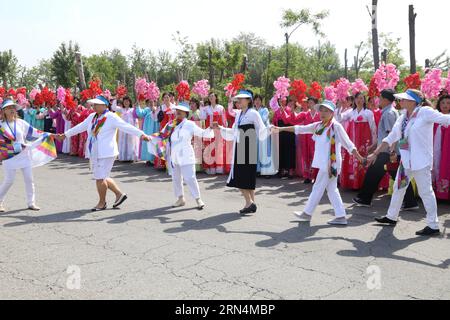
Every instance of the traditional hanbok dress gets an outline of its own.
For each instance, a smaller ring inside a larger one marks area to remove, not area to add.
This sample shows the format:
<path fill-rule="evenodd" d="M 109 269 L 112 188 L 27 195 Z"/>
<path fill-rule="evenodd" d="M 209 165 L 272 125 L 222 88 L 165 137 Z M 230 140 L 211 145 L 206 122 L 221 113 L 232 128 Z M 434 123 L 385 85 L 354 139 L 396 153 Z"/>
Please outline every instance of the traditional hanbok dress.
<path fill-rule="evenodd" d="M 86 154 L 85 153 L 87 140 L 88 138 L 88 134 L 87 132 L 83 132 L 79 135 L 78 156 L 84 159 Z M 80 123 L 84 122 L 93 112 L 94 114 L 94 110 L 90 108 L 84 108 L 80 115 L 79 119 Z"/>
<path fill-rule="evenodd" d="M 299 177 L 303 177 L 303 162 L 302 153 L 304 147 L 302 143 L 303 137 L 302 135 L 296 135 L 296 175 Z M 307 112 L 296 112 L 294 111 L 291 115 L 290 119 L 291 125 L 295 126 L 300 125 L 304 125 Z"/>
<path fill-rule="evenodd" d="M 313 159 L 314 161 L 315 147 L 315 142 L 313 139 L 313 134 L 304 134 L 300 135 L 300 139 L 302 148 L 302 155 L 301 153 L 302 161 L 301 160 L 302 168 L 302 175 L 304 179 L 315 180 L 318 172 L 318 170 L 312 167 Z M 304 115 L 303 125 L 309 125 L 321 121 L 319 112 L 315 111 L 316 112 L 309 110 Z"/>
<path fill-rule="evenodd" d="M 135 113 L 137 117 L 143 120 L 143 124 L 142 129 L 147 135 L 150 135 L 159 132 L 160 126 L 159 122 L 154 117 L 152 108 L 148 107 L 144 109 L 139 106 L 135 107 Z M 148 142 L 141 142 L 140 159 L 143 161 L 148 161 L 153 163 L 155 159 L 155 156 L 149 152 L 148 147 Z"/>
<path fill-rule="evenodd" d="M 35 120 L 35 127 L 37 130 L 44 131 L 45 125 L 45 119 L 47 112 L 46 108 L 38 108 L 36 109 Z"/>
<path fill-rule="evenodd" d="M 296 151 L 295 134 L 287 132 L 281 132 L 279 135 L 279 169 L 282 173 L 283 170 L 288 171 L 295 170 L 296 164 Z M 291 126 L 290 118 L 292 113 L 291 108 L 287 106 L 283 109 L 279 106 L 276 98 L 274 97 L 271 101 L 270 105 L 274 112 L 274 116 L 272 122 L 274 126 L 281 127 L 287 127 Z"/>
<path fill-rule="evenodd" d="M 153 113 L 154 118 L 154 121 L 158 121 L 158 115 L 162 110 L 163 116 L 163 118 L 161 122 L 160 121 L 160 126 L 159 131 L 161 131 L 165 128 L 167 124 L 175 119 L 175 113 L 173 109 L 173 105 L 170 105 L 170 107 L 163 105 L 157 111 Z M 157 169 L 166 169 L 166 162 L 160 158 L 159 157 L 155 157 L 154 162 L 154 167 Z"/>
<path fill-rule="evenodd" d="M 433 175 L 433 180 L 436 192 L 436 197 L 441 200 L 450 200 L 450 127 L 442 126 L 444 125 L 435 124 L 434 131 L 434 146 Z"/>
<path fill-rule="evenodd" d="M 49 115 L 55 122 L 56 120 L 56 134 L 63 134 L 65 131 L 65 121 L 63 117 L 62 111 L 60 109 L 56 110 L 49 109 Z M 63 143 L 60 141 L 55 141 L 56 146 L 57 150 L 58 153 L 62 153 L 63 147 Z"/>
<path fill-rule="evenodd" d="M 83 112 L 84 108 L 83 106 L 79 105 L 68 113 L 67 118 L 70 122 L 72 127 L 74 127 L 81 123 L 83 121 L 80 121 L 81 117 L 81 113 Z M 70 155 L 74 156 L 78 156 L 79 154 L 79 150 L 80 142 L 79 144 L 80 136 L 79 134 L 70 138 Z"/>
<path fill-rule="evenodd" d="M 347 132 L 351 140 L 356 146 L 360 154 L 365 158 L 368 154 L 368 150 L 377 140 L 377 129 L 373 113 L 370 109 L 361 109 L 361 111 L 355 109 L 343 115 L 343 121 L 348 120 L 349 122 Z M 353 156 L 344 150 L 343 155 L 343 164 L 341 176 L 341 186 L 346 189 L 358 190 L 362 187 L 367 169 Z"/>
<path fill-rule="evenodd" d="M 195 136 L 194 135 L 192 143 L 193 145 L 196 162 L 196 172 L 200 172 L 203 171 L 203 137 L 199 137 Z M 203 129 L 207 128 L 205 127 L 205 123 L 202 119 L 201 121 L 200 113 L 201 113 L 199 109 L 195 110 L 197 111 L 192 112 L 190 116 L 190 120 L 196 124 L 199 128 Z"/>
<path fill-rule="evenodd" d="M 372 110 L 372 111 L 374 115 L 374 119 L 376 124 L 377 129 L 381 120 L 382 112 L 382 110 L 378 108 L 374 110 Z"/>
<path fill-rule="evenodd" d="M 65 132 L 71 129 L 72 128 L 72 124 L 68 117 L 69 113 L 67 110 L 64 110 L 62 114 L 63 118 L 65 122 L 64 131 Z M 71 152 L 71 139 L 65 139 L 63 143 L 62 149 L 62 153 L 65 154 L 70 154 Z"/>
<path fill-rule="evenodd" d="M 118 161 L 137 161 L 139 158 L 139 138 L 134 135 L 131 135 L 125 132 L 120 131 L 118 135 L 118 144 L 119 152 Z M 117 106 L 117 101 L 115 100 L 112 105 L 111 108 L 114 112 L 119 113 L 122 120 L 131 125 L 137 128 L 139 127 L 137 119 L 135 116 L 135 111 L 133 107 L 127 108 Z"/>
<path fill-rule="evenodd" d="M 28 107 L 23 110 L 24 114 L 24 121 L 26 121 L 30 126 L 34 127 L 35 123 L 35 117 L 37 112 L 36 109 L 29 107 Z"/>
<path fill-rule="evenodd" d="M 227 187 L 248 190 L 256 190 L 257 164 L 257 155 L 256 148 L 250 143 L 257 143 L 258 139 L 261 141 L 265 140 L 270 134 L 270 130 L 263 121 L 260 115 L 255 109 L 252 108 L 243 113 L 240 109 L 236 111 L 236 121 L 232 129 L 220 126 L 220 132 L 223 138 L 229 141 L 233 141 L 234 147 L 230 174 L 227 183 Z"/>
<path fill-rule="evenodd" d="M 220 134 L 219 130 L 215 130 L 215 139 L 203 139 L 204 149 L 203 167 L 208 175 L 223 174 L 227 173 L 227 159 L 226 154 L 227 144 Z M 227 127 L 227 113 L 224 107 L 220 105 L 213 106 L 208 106 L 200 109 L 200 118 L 205 121 L 205 127 L 210 128 L 213 122 L 217 122 L 220 126 Z"/>
<path fill-rule="evenodd" d="M 278 171 L 275 167 L 275 162 L 274 157 L 275 155 L 274 150 L 274 146 L 275 146 L 272 142 L 272 134 L 262 141 L 258 139 L 258 159 L 257 172 L 262 175 L 265 176 L 275 175 Z M 258 109 L 256 109 L 260 115 L 266 127 L 268 128 L 271 126 L 270 119 L 270 113 L 268 108 L 262 106 Z"/>

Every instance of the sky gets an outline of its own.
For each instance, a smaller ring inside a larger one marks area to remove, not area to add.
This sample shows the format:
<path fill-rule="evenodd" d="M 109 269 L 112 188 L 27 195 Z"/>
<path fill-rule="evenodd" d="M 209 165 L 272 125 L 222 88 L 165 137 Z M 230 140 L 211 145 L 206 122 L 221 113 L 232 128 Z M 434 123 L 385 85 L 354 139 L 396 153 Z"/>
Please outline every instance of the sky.
<path fill-rule="evenodd" d="M 177 49 L 172 39 L 172 35 L 179 31 L 193 43 L 206 41 L 212 38 L 230 39 L 242 32 L 252 32 L 263 38 L 271 45 L 283 45 L 285 30 L 280 27 L 283 9 L 296 9 L 309 8 L 314 11 L 329 10 L 331 15 L 323 22 L 323 30 L 328 40 L 335 44 L 342 59 L 345 48 L 349 48 L 349 56 L 354 57 L 356 45 L 368 39 L 371 28 L 371 20 L 365 6 L 371 4 L 371 0 L 229 0 L 225 1 L 205 0 L 165 0 L 161 1 L 141 0 L 0 0 L 0 6 L 2 13 L 0 20 L 3 26 L 2 36 L 0 42 L 0 51 L 12 49 L 21 64 L 30 67 L 38 64 L 39 60 L 50 58 L 61 42 L 72 40 L 79 43 L 83 54 L 88 55 L 116 48 L 121 49 L 124 54 L 130 54 L 133 44 L 153 51 L 164 50 L 175 53 Z M 390 33 L 396 38 L 401 38 L 400 43 L 404 58 L 409 62 L 408 4 L 414 4 L 418 16 L 416 21 L 417 37 L 417 59 L 419 65 L 423 65 L 426 58 L 434 58 L 446 49 L 450 49 L 450 42 L 447 38 L 450 0 L 379 0 L 379 32 Z M 317 45 L 319 40 L 308 27 L 302 27 L 292 36 L 291 41 L 307 46 Z"/>

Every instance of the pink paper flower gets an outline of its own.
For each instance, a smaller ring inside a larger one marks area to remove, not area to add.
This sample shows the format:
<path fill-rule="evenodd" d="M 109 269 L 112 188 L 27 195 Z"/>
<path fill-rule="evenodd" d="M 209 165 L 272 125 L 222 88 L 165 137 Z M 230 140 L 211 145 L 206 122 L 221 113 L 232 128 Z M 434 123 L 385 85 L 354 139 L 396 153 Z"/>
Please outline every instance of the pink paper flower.
<path fill-rule="evenodd" d="M 337 101 L 336 89 L 332 86 L 327 86 L 329 87 L 325 87 L 324 91 L 325 97 L 326 100 L 331 101 L 334 103 L 338 102 Z"/>
<path fill-rule="evenodd" d="M 37 95 L 38 94 L 39 94 L 42 92 L 38 89 L 34 88 L 30 93 L 30 97 L 32 101 L 34 101 Z"/>
<path fill-rule="evenodd" d="M 17 101 L 18 105 L 22 107 L 23 108 L 28 107 L 30 105 L 29 102 L 23 94 L 18 94 L 17 97 Z"/>
<path fill-rule="evenodd" d="M 289 96 L 289 90 L 288 90 L 290 86 L 290 81 L 288 78 L 284 77 L 280 77 L 274 82 L 274 86 L 276 90 L 276 94 L 275 95 L 278 99 L 283 98 L 285 98 Z"/>
<path fill-rule="evenodd" d="M 444 89 L 448 92 L 446 93 L 450 94 L 450 69 L 448 72 L 448 76 L 446 80 L 445 79 L 445 84 Z"/>
<path fill-rule="evenodd" d="M 422 83 L 421 90 L 424 94 L 427 99 L 436 99 L 439 95 L 443 87 L 443 79 L 441 78 L 442 74 L 442 70 L 438 69 L 431 69 L 426 75 Z"/>
<path fill-rule="evenodd" d="M 368 88 L 362 79 L 357 79 L 352 85 L 352 95 L 355 95 L 362 92 L 368 92 L 369 90 Z"/>
<path fill-rule="evenodd" d="M 374 75 L 374 80 L 378 90 L 380 92 L 386 89 L 395 89 L 395 88 L 400 80 L 400 73 L 394 64 L 390 64 L 386 65 L 382 64 L 379 68 Z"/>
<path fill-rule="evenodd" d="M 203 99 L 208 97 L 210 89 L 210 86 L 208 80 L 204 79 L 194 83 L 194 86 L 192 90 L 193 93 L 198 95 L 199 97 Z"/>
<path fill-rule="evenodd" d="M 351 84 L 348 79 L 344 78 L 341 78 L 338 82 L 336 89 L 336 95 L 338 100 L 341 101 L 346 101 L 346 100 L 349 96 L 349 92 L 351 88 Z"/>
<path fill-rule="evenodd" d="M 57 90 L 57 99 L 59 103 L 62 103 L 65 99 L 66 94 L 66 90 L 61 86 L 59 86 Z"/>
<path fill-rule="evenodd" d="M 135 89 L 138 96 L 138 99 L 139 101 L 144 100 L 147 95 L 149 85 L 148 84 L 145 78 L 140 78 L 136 80 L 135 85 Z"/>
<path fill-rule="evenodd" d="M 147 87 L 147 91 L 146 98 L 151 101 L 156 101 L 159 99 L 160 95 L 160 90 L 156 84 L 156 83 L 152 81 L 153 82 L 148 83 Z"/>

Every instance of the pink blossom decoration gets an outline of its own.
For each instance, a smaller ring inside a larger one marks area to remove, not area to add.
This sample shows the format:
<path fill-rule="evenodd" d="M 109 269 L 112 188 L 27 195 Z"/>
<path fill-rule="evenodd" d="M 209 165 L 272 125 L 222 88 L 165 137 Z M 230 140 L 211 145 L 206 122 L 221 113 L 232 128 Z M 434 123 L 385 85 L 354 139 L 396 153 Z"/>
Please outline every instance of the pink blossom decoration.
<path fill-rule="evenodd" d="M 65 89 L 61 86 L 59 86 L 57 90 L 57 99 L 59 103 L 62 103 L 65 99 L 66 93 Z"/>
<path fill-rule="evenodd" d="M 160 95 L 160 90 L 156 84 L 156 83 L 152 81 L 153 82 L 148 83 L 147 86 L 147 91 L 146 98 L 151 101 L 156 101 L 159 99 Z"/>
<path fill-rule="evenodd" d="M 338 82 L 336 89 L 336 94 L 338 101 L 345 101 L 349 96 L 349 92 L 352 86 L 348 79 L 345 78 L 341 78 Z"/>
<path fill-rule="evenodd" d="M 438 69 L 431 69 L 426 75 L 423 81 L 422 82 L 421 90 L 424 94 L 427 99 L 436 99 L 439 95 L 443 87 L 443 82 L 441 77 L 442 75 L 442 70 Z"/>
<path fill-rule="evenodd" d="M 448 72 L 448 76 L 446 80 L 445 81 L 445 85 L 444 89 L 446 90 L 449 95 L 450 93 L 450 69 Z"/>
<path fill-rule="evenodd" d="M 382 64 L 379 68 L 374 75 L 375 83 L 379 92 L 380 92 L 386 89 L 395 89 L 395 88 L 400 80 L 400 73 L 394 64 Z"/>
<path fill-rule="evenodd" d="M 38 89 L 34 88 L 30 93 L 30 97 L 32 101 L 34 101 L 37 95 L 38 94 L 39 94 L 42 92 Z"/>
<path fill-rule="evenodd" d="M 28 107 L 30 105 L 28 101 L 24 95 L 20 93 L 20 94 L 17 95 L 17 101 L 18 105 L 22 107 L 23 108 Z"/>
<path fill-rule="evenodd" d="M 336 89 L 332 86 L 329 86 L 324 88 L 325 99 L 334 103 L 338 102 L 337 101 Z"/>
<path fill-rule="evenodd" d="M 276 90 L 276 94 L 275 95 L 278 99 L 283 98 L 285 98 L 289 96 L 289 90 L 288 90 L 290 86 L 290 81 L 288 78 L 284 77 L 280 77 L 274 82 L 274 86 Z"/>
<path fill-rule="evenodd" d="M 210 89 L 209 81 L 204 79 L 194 83 L 194 86 L 192 90 L 193 93 L 198 95 L 199 97 L 203 99 L 208 97 Z"/>
<path fill-rule="evenodd" d="M 356 95 L 356 94 L 364 92 L 368 92 L 369 90 L 368 88 L 362 79 L 357 79 L 352 85 L 352 95 Z"/>
<path fill-rule="evenodd" d="M 140 78 L 136 80 L 135 85 L 135 89 L 138 96 L 138 100 L 143 100 L 147 94 L 149 85 L 148 84 L 145 78 Z"/>

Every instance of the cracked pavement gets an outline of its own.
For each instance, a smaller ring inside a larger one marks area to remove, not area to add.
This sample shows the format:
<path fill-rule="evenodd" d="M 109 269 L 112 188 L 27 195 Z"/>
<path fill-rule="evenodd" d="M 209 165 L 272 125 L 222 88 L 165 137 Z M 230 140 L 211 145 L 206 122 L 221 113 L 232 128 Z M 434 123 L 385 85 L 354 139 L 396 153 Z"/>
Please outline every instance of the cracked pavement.
<path fill-rule="evenodd" d="M 417 238 L 414 233 L 425 226 L 424 211 L 402 213 L 400 222 L 396 228 L 383 228 L 373 223 L 373 216 L 385 214 L 390 197 L 379 195 L 372 208 L 354 208 L 351 204 L 353 192 L 341 192 L 349 214 L 350 225 L 346 228 L 326 226 L 333 211 L 325 196 L 310 226 L 296 222 L 291 212 L 302 210 L 312 189 L 297 180 L 259 179 L 257 194 L 259 213 L 244 218 L 237 214 L 243 203 L 239 193 L 225 187 L 226 177 L 210 177 L 200 173 L 199 182 L 207 209 L 197 212 L 194 201 L 187 195 L 187 207 L 179 209 L 169 208 L 174 201 L 171 180 L 166 174 L 147 167 L 143 163 L 129 164 L 116 163 L 113 175 L 130 198 L 120 210 L 92 213 L 88 210 L 96 204 L 96 191 L 86 161 L 69 157 L 61 157 L 47 166 L 34 170 L 38 204 L 43 210 L 37 213 L 25 210 L 25 190 L 20 172 L 5 204 L 9 212 L 0 215 L 0 299 L 450 299 L 450 203 L 440 203 L 439 210 L 443 236 L 431 239 Z M 80 269 L 81 288 L 70 290 L 67 284 L 72 275 L 67 272 L 71 265 Z M 380 289 L 370 290 L 367 284 L 372 279 L 368 268 L 375 266 L 380 272 Z M 110 194 L 108 199 L 111 206 L 115 198 Z"/>

